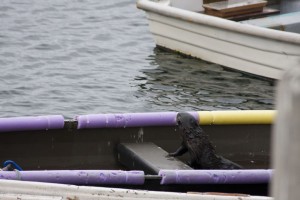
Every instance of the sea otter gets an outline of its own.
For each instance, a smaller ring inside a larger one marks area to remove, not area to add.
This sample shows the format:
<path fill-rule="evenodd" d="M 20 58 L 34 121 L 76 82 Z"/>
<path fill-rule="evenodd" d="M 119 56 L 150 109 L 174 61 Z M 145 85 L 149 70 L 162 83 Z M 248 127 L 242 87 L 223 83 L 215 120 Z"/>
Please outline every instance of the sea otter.
<path fill-rule="evenodd" d="M 182 145 L 178 148 L 176 152 L 168 154 L 173 157 L 182 155 L 187 152 L 190 154 L 191 161 L 189 163 L 192 168 L 197 169 L 240 169 L 241 166 L 223 157 L 216 154 L 215 149 L 209 140 L 208 135 L 206 135 L 195 119 L 191 114 L 187 113 L 178 113 L 176 119 L 178 127 L 181 132 L 182 140 Z"/>

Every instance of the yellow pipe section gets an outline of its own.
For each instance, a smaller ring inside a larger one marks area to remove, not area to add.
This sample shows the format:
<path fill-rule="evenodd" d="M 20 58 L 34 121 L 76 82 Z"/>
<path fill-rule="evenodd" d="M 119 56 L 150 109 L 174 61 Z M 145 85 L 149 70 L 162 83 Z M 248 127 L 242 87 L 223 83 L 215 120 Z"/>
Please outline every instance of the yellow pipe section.
<path fill-rule="evenodd" d="M 276 112 L 275 110 L 232 110 L 230 111 L 198 111 L 199 117 L 199 121 L 200 125 L 222 125 L 241 124 L 272 124 L 274 120 Z"/>

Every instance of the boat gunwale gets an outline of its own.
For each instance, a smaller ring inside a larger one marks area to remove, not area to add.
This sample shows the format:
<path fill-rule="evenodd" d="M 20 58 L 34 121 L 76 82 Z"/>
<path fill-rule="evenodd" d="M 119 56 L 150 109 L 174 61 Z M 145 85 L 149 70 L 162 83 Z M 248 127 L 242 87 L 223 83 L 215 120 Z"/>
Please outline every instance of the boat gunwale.
<path fill-rule="evenodd" d="M 39 116 L 35 117 L 20 117 L 0 118 L 0 132 L 3 133 L 8 132 L 23 131 L 44 130 L 53 129 L 55 130 L 64 128 L 70 130 L 79 129 L 112 128 L 146 127 L 153 127 L 176 126 L 176 116 L 178 112 L 147 112 L 143 113 L 118 113 L 96 114 L 80 115 L 71 120 L 65 120 L 62 115 L 58 121 L 59 126 L 48 127 L 40 126 L 40 120 L 37 119 L 50 117 Z M 266 124 L 272 124 L 276 115 L 276 110 L 217 110 L 213 111 L 190 111 L 189 113 L 193 115 L 200 125 L 238 125 L 245 124 L 243 125 Z M 28 126 L 29 123 L 33 126 Z"/>
<path fill-rule="evenodd" d="M 247 24 L 243 24 L 225 19 L 217 17 L 207 15 L 182 9 L 170 6 L 170 3 L 166 4 L 164 0 L 162 3 L 153 2 L 150 0 L 137 0 L 137 8 L 147 11 L 156 13 L 164 16 L 171 17 L 192 22 L 190 23 L 202 24 L 215 27 L 245 34 L 249 35 L 253 35 L 274 40 L 286 42 L 294 44 L 300 44 L 300 35 L 296 33 L 286 32 L 275 30 L 270 29 Z"/>
<path fill-rule="evenodd" d="M 227 193 L 209 192 L 202 193 L 196 192 L 187 192 L 183 193 L 181 192 L 159 191 L 154 191 L 142 189 L 131 189 L 111 187 L 80 186 L 74 185 L 51 183 L 44 183 L 28 181 L 4 180 L 0 180 L 1 192 L 0 198 L 3 197 L 11 197 L 11 195 L 15 195 L 18 199 L 28 197 L 32 198 L 33 196 L 40 197 L 43 195 L 43 197 L 48 197 L 52 199 L 112 199 L 119 199 L 134 200 L 143 198 L 144 199 L 155 199 L 159 200 L 184 199 L 190 200 L 194 199 L 201 200 L 210 199 L 223 200 L 230 199 L 237 200 L 241 199 L 258 200 L 273 200 L 272 197 L 265 196 L 234 194 Z"/>

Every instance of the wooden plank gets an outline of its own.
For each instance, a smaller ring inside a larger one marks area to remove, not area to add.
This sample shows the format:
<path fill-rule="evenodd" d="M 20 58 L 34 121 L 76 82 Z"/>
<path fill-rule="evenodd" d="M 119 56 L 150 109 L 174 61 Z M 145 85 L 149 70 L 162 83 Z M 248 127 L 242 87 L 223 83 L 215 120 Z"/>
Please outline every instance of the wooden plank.
<path fill-rule="evenodd" d="M 221 11 L 226 12 L 234 11 L 242 9 L 246 9 L 250 8 L 257 7 L 264 5 L 266 5 L 267 2 L 262 0 L 248 0 L 250 1 L 244 0 L 237 1 L 235 0 L 224 0 L 226 1 L 216 2 L 217 3 L 204 4 L 203 7 L 209 9 Z"/>
<path fill-rule="evenodd" d="M 244 9 L 246 10 L 240 9 L 242 10 L 236 10 L 227 12 L 217 11 L 209 9 L 207 9 L 205 10 L 205 14 L 216 16 L 224 18 L 232 17 L 237 16 L 253 13 L 259 13 L 263 11 L 263 8 L 261 7 L 253 7 L 255 8 Z"/>
<path fill-rule="evenodd" d="M 270 8 L 266 7 L 265 6 L 261 12 L 251 13 L 243 14 L 238 16 L 234 16 L 226 17 L 226 19 L 237 21 L 246 20 L 252 18 L 263 17 L 276 14 L 280 13 L 281 12 L 277 9 Z"/>
<path fill-rule="evenodd" d="M 230 17 L 235 16 L 252 13 L 262 12 L 264 7 L 267 3 L 266 1 L 258 0 L 245 1 L 245 0 L 238 1 L 234 0 L 226 0 L 228 1 L 215 2 L 217 3 L 204 4 L 203 6 L 205 9 L 205 14 L 221 17 L 225 18 L 226 17 Z"/>
<path fill-rule="evenodd" d="M 158 146 L 150 142 L 146 143 L 122 143 L 118 145 L 118 160 L 124 165 L 131 170 L 143 170 L 147 174 L 158 174 L 160 169 L 193 169 L 177 159 L 173 157 L 167 157 L 168 153 L 164 150 Z"/>
<path fill-rule="evenodd" d="M 203 0 L 203 4 L 207 4 L 217 2 L 224 1 L 222 0 Z"/>

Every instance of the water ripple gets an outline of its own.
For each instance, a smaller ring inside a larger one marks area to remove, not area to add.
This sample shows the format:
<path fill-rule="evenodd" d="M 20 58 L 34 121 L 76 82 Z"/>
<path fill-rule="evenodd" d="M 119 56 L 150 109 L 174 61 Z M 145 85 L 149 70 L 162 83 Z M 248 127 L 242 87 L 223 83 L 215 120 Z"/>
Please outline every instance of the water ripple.
<path fill-rule="evenodd" d="M 13 0 L 2 0 L 0 8 L 1 31 L 0 36 L 0 62 L 1 66 L 0 81 L 0 117 L 9 116 L 56 114 L 63 114 L 67 119 L 79 114 L 100 113 L 163 111 L 200 110 L 231 109 L 272 109 L 274 105 L 273 100 L 274 94 L 272 82 L 251 77 L 241 73 L 227 70 L 217 65 L 184 57 L 179 55 L 155 48 L 153 39 L 150 33 L 145 13 L 136 8 L 135 1 L 121 0 L 102 1 L 94 0 L 55 0 L 51 1 Z"/>

